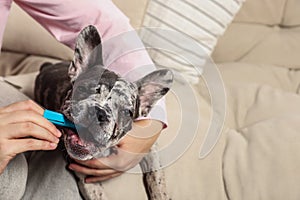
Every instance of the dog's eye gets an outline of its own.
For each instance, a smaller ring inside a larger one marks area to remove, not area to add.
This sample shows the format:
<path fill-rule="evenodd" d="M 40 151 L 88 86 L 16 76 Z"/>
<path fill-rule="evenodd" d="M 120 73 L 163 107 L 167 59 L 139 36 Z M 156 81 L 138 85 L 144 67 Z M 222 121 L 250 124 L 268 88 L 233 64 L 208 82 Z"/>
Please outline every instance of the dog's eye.
<path fill-rule="evenodd" d="M 107 115 L 105 111 L 97 107 L 95 107 L 96 114 L 99 122 L 107 122 L 108 120 L 108 119 Z"/>

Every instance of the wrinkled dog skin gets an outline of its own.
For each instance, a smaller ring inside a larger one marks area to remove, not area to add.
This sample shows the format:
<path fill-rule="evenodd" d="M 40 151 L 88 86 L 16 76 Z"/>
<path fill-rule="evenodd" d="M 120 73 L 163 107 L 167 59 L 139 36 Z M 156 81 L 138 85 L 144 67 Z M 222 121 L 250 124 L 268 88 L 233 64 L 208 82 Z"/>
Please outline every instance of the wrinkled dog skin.
<path fill-rule="evenodd" d="M 46 108 L 55 111 L 62 112 L 67 118 L 75 123 L 78 131 L 62 128 L 65 147 L 69 155 L 73 158 L 80 160 L 86 160 L 106 156 L 113 152 L 114 147 L 124 136 L 127 132 L 131 130 L 133 121 L 137 118 L 143 116 L 147 116 L 154 104 L 168 92 L 173 81 L 173 73 L 169 70 L 157 70 L 134 82 L 130 82 L 114 72 L 103 67 L 102 54 L 102 48 L 100 36 L 94 26 L 89 26 L 82 30 L 77 39 L 75 49 L 73 61 L 71 63 L 45 64 L 41 67 L 40 73 L 36 79 L 35 94 L 36 101 Z M 81 185 L 80 189 L 86 199 L 105 199 L 101 188 L 98 189 L 90 185 L 87 187 Z M 161 192 L 164 186 L 151 183 L 151 192 Z M 152 196 L 148 194 L 150 199 L 167 199 L 166 194 L 156 194 Z M 147 165 L 147 157 L 144 157 L 142 166 Z M 157 158 L 151 157 L 149 161 Z M 159 181 L 162 185 L 165 181 Z M 155 180 L 155 177 L 148 180 Z M 160 180 L 164 177 L 157 177 Z M 82 180 L 80 184 L 84 184 Z M 96 183 L 95 186 L 100 187 Z"/>

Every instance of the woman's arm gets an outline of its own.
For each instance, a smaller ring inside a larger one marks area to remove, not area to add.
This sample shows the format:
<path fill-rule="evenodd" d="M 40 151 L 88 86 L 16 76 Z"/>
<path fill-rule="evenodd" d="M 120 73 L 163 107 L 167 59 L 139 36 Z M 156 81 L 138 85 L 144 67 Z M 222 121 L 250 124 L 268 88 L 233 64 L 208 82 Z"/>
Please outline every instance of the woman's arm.
<path fill-rule="evenodd" d="M 96 182 L 100 181 L 104 181 L 118 176 L 137 165 L 141 160 L 144 156 L 148 152 L 159 136 L 162 128 L 162 124 L 160 121 L 152 120 L 141 120 L 135 122 L 133 127 L 131 131 L 123 138 L 117 146 L 118 154 L 113 154 L 107 157 L 86 161 L 82 161 L 76 160 L 77 163 L 73 163 L 69 165 L 69 169 L 88 175 L 90 175 L 84 180 L 88 183 Z"/>
<path fill-rule="evenodd" d="M 127 32 L 134 31 L 129 22 L 128 18 L 113 4 L 111 0 L 53 0 L 49 1 L 37 0 L 15 0 L 16 3 L 51 33 L 56 39 L 74 49 L 75 41 L 80 31 L 87 25 L 94 25 L 98 30 L 102 39 L 104 62 L 107 60 L 114 60 L 114 62 L 109 64 L 108 68 L 124 76 L 130 72 L 142 66 L 144 70 L 138 70 L 138 76 L 133 77 L 137 79 L 156 69 L 144 48 L 126 54 L 119 57 L 117 52 L 116 59 L 109 58 L 109 55 L 115 55 L 119 48 L 127 49 L 127 45 L 133 45 L 124 38 L 123 42 L 112 43 L 112 45 L 105 45 L 105 43 L 110 43 L 114 37 Z M 120 175 L 123 171 L 135 166 L 141 159 L 146 152 L 148 152 L 166 123 L 166 117 L 164 104 L 162 100 L 158 104 L 158 109 L 152 108 L 157 111 L 150 114 L 150 118 L 137 121 L 131 132 L 119 143 L 118 148 L 121 153 L 97 160 L 96 159 L 84 162 L 80 162 L 71 164 L 70 168 L 88 175 L 94 175 L 86 181 L 96 181 L 105 180 Z M 141 42 L 136 33 L 129 36 L 134 36 L 133 41 Z M 149 132 L 148 136 L 145 132 Z"/>
<path fill-rule="evenodd" d="M 22 153 L 27 151 L 40 150 L 52 150 L 56 149 L 61 134 L 57 128 L 53 124 L 48 121 L 42 116 L 44 111 L 43 109 L 32 101 L 28 100 L 12 104 L 8 106 L 0 108 L 0 174 L 3 172 L 10 160 L 14 158 L 17 154 Z"/>

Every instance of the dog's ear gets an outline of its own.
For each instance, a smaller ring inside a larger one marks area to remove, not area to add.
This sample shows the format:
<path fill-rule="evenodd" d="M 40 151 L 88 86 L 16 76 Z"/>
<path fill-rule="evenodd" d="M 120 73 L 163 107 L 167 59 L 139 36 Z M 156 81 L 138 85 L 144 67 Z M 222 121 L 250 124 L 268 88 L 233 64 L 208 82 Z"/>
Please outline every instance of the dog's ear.
<path fill-rule="evenodd" d="M 75 46 L 74 58 L 70 65 L 69 70 L 69 76 L 73 82 L 77 77 L 80 74 L 86 70 L 90 67 L 92 67 L 96 65 L 103 65 L 102 55 L 102 51 L 101 38 L 95 26 L 89 25 L 82 30 L 77 38 Z"/>
<path fill-rule="evenodd" d="M 154 104 L 168 92 L 173 82 L 173 75 L 172 71 L 165 69 L 161 70 L 158 70 L 153 72 L 149 74 L 137 81 L 136 82 L 138 89 L 139 96 L 138 103 L 138 116 L 147 116 L 149 113 Z"/>

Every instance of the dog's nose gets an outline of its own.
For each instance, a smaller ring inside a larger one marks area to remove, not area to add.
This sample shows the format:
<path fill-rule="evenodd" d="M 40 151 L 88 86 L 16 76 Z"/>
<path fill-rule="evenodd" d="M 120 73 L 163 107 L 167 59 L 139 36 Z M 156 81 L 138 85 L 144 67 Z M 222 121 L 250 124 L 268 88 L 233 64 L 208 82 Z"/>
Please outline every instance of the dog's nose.
<path fill-rule="evenodd" d="M 96 115 L 99 122 L 103 122 L 108 121 L 108 119 L 105 111 L 97 107 L 95 108 L 96 112 Z"/>

